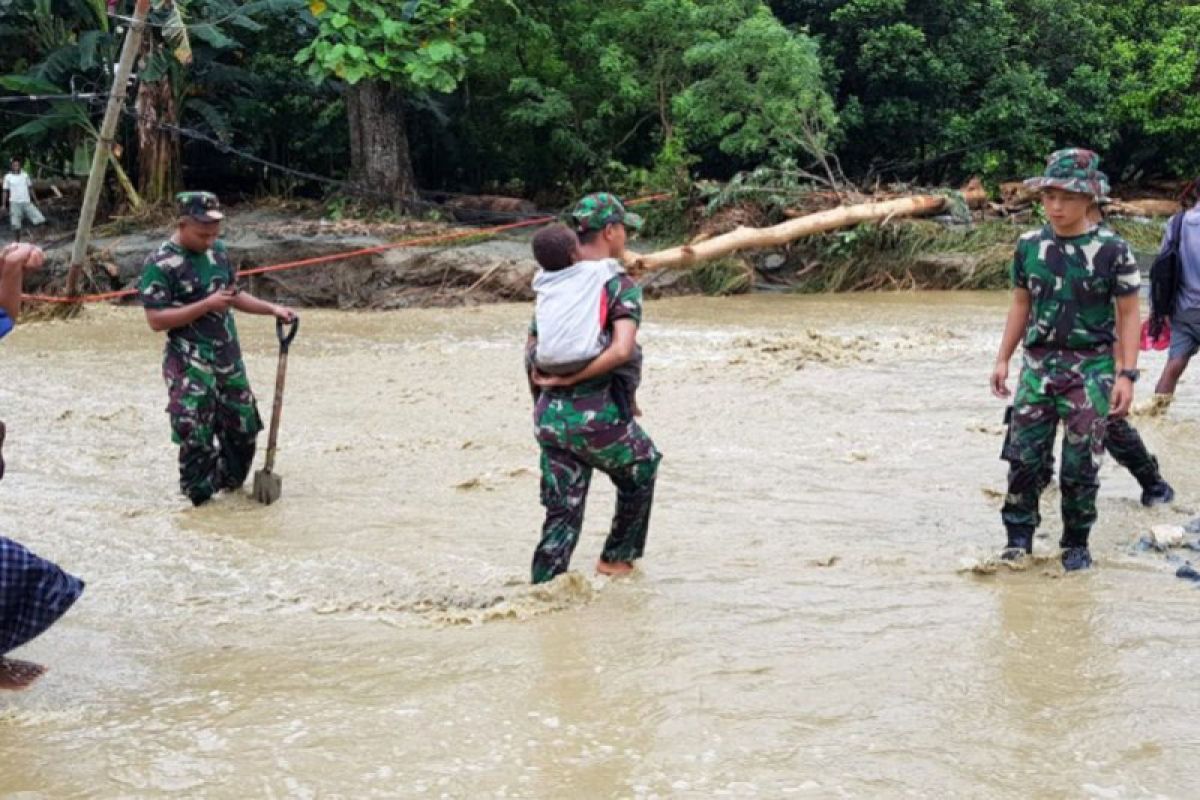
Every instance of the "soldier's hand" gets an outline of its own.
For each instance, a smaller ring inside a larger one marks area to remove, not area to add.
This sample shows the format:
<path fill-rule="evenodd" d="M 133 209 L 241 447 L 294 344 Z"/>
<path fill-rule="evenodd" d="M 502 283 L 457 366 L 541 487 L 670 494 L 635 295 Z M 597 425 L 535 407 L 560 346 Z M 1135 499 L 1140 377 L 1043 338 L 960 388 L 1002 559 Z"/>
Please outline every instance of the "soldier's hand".
<path fill-rule="evenodd" d="M 565 387 L 573 385 L 568 376 L 549 375 L 536 370 L 531 373 L 531 379 L 532 383 L 541 388 L 548 388 Z"/>
<path fill-rule="evenodd" d="M 1009 365 L 1007 361 L 997 361 L 992 373 L 990 382 L 992 394 L 999 398 L 1009 398 L 1011 393 L 1007 386 L 1007 382 L 1009 370 Z"/>
<path fill-rule="evenodd" d="M 1132 404 L 1134 392 L 1133 383 L 1128 378 L 1118 377 L 1114 385 L 1111 396 L 1110 416 L 1120 418 L 1127 416 Z"/>
<path fill-rule="evenodd" d="M 273 309 L 274 316 L 286 323 L 291 323 L 296 319 L 297 315 L 294 310 L 286 306 L 276 305 Z"/>
<path fill-rule="evenodd" d="M 237 295 L 236 291 L 232 289 L 224 289 L 208 296 L 205 300 L 209 312 L 222 313 L 229 309 Z"/>

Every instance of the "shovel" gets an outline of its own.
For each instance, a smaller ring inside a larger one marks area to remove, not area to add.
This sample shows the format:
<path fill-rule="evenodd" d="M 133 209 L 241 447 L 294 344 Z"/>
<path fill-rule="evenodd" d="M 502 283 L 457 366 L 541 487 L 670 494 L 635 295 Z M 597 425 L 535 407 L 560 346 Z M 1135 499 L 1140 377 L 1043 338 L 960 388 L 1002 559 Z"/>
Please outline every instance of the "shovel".
<path fill-rule="evenodd" d="M 285 322 L 276 318 L 276 332 L 280 345 L 275 392 L 266 458 L 264 468 L 256 472 L 254 477 L 253 492 L 254 498 L 263 504 L 270 505 L 281 497 L 282 489 L 282 481 L 281 476 L 273 472 L 279 426 L 282 409 L 289 346 L 298 332 L 299 318 L 295 317 L 290 324 L 290 329 L 285 333 Z"/>

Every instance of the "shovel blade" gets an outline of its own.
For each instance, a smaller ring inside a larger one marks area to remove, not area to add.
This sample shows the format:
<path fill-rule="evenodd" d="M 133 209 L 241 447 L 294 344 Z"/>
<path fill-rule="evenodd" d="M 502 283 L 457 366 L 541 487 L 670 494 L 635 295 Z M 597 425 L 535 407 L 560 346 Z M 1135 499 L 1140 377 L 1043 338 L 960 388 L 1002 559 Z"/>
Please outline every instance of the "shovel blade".
<path fill-rule="evenodd" d="M 282 493 L 282 476 L 261 469 L 254 475 L 253 495 L 256 500 L 268 506 L 279 499 Z"/>

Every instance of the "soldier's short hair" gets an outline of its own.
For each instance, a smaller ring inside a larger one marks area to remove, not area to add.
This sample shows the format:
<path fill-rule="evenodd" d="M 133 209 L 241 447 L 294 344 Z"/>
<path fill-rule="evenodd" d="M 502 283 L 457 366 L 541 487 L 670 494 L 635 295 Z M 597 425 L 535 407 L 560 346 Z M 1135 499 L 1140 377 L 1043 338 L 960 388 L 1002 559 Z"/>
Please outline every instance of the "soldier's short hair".
<path fill-rule="evenodd" d="M 539 266 L 548 271 L 558 271 L 574 264 L 580 240 L 570 228 L 562 224 L 554 224 L 539 230 L 534 236 L 532 242 L 533 254 Z"/>

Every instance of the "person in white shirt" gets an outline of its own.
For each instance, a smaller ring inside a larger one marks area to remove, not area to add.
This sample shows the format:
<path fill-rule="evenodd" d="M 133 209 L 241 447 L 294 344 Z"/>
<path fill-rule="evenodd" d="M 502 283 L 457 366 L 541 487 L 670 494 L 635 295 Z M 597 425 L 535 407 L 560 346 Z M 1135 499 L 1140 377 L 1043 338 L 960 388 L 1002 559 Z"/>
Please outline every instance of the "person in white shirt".
<path fill-rule="evenodd" d="M 11 163 L 11 171 L 5 175 L 3 183 L 3 203 L 0 210 L 7 209 L 10 216 L 10 222 L 15 239 L 19 240 L 22 227 L 26 219 L 33 227 L 45 223 L 45 218 L 36 206 L 30 177 L 23 169 L 21 159 L 13 159 Z"/>

